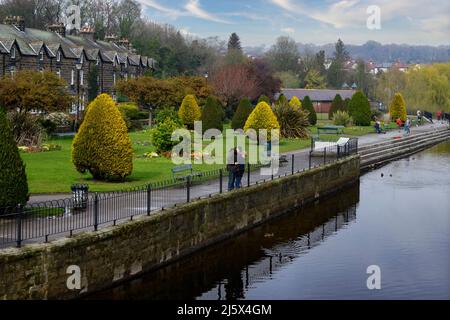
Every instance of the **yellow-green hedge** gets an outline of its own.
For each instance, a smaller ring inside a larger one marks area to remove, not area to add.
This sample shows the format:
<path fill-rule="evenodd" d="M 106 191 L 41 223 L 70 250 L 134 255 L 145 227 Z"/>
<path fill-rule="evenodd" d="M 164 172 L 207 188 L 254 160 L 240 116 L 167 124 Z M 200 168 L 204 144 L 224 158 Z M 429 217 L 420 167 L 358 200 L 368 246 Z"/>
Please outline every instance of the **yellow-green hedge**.
<path fill-rule="evenodd" d="M 400 93 L 396 93 L 389 107 L 390 116 L 392 120 L 396 120 L 400 118 L 403 122 L 406 121 L 407 116 L 406 105 L 405 101 L 403 97 Z"/>
<path fill-rule="evenodd" d="M 194 128 L 193 127 L 195 121 L 199 121 L 201 118 L 201 111 L 198 105 L 194 95 L 186 95 L 186 96 L 183 100 L 180 108 L 178 113 L 184 124 L 190 128 Z"/>
<path fill-rule="evenodd" d="M 79 172 L 83 173 L 89 171 L 95 179 L 104 180 L 122 180 L 127 176 L 131 174 L 133 167 L 133 153 L 132 144 L 128 134 L 126 125 L 121 114 L 112 98 L 106 94 L 102 94 L 95 99 L 88 107 L 84 120 L 72 144 L 72 161 Z"/>
<path fill-rule="evenodd" d="M 259 134 L 259 130 L 263 129 L 267 129 L 267 139 L 271 139 L 271 131 L 269 130 L 276 129 L 281 129 L 277 119 L 270 106 L 265 102 L 260 102 L 255 108 L 249 116 L 246 122 L 244 127 L 244 131 L 247 131 L 249 129 L 254 129 Z"/>

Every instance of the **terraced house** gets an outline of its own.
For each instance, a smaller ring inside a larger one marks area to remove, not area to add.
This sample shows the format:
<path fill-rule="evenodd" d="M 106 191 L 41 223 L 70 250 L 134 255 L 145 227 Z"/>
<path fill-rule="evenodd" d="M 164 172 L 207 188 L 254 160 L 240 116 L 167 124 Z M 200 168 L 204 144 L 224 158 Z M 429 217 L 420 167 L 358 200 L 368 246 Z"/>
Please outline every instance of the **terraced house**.
<path fill-rule="evenodd" d="M 108 93 L 115 97 L 116 95 L 114 87 L 117 80 L 138 77 L 154 70 L 155 63 L 153 59 L 137 54 L 127 39 L 118 39 L 113 36 L 109 36 L 103 41 L 94 39 L 95 29 L 88 27 L 84 27 L 75 35 L 66 34 L 66 28 L 62 23 L 49 26 L 47 31 L 39 30 L 26 27 L 26 21 L 20 16 L 10 16 L 5 19 L 4 24 L 0 24 L 0 76 L 13 76 L 19 70 L 27 69 L 39 71 L 50 70 L 66 81 L 71 93 L 79 99 L 77 105 L 82 111 L 90 94 Z M 94 85 L 89 85 L 94 77 Z M 88 92 L 93 89 L 98 92 Z"/>

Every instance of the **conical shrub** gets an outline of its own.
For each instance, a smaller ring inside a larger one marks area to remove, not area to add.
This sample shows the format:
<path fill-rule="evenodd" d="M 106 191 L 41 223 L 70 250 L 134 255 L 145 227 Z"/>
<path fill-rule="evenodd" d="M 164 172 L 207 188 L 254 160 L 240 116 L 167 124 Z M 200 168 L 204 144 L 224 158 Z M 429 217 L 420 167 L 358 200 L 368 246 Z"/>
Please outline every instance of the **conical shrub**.
<path fill-rule="evenodd" d="M 357 91 L 352 97 L 349 103 L 348 108 L 350 116 L 352 117 L 355 124 L 361 126 L 369 126 L 371 122 L 371 113 L 369 100 L 367 98 L 361 91 Z"/>
<path fill-rule="evenodd" d="M 202 126 L 203 133 L 210 129 L 217 129 L 223 132 L 223 123 L 222 118 L 223 120 L 224 113 L 223 109 L 215 97 L 208 97 L 201 116 Z"/>
<path fill-rule="evenodd" d="M 82 173 L 89 171 L 95 179 L 104 180 L 122 180 L 132 173 L 133 165 L 133 153 L 132 144 L 128 134 L 126 124 L 120 112 L 111 97 L 106 94 L 102 94 L 95 99 L 88 107 L 82 124 L 72 144 L 72 161 L 78 171 Z"/>
<path fill-rule="evenodd" d="M 260 133 L 260 130 L 265 129 L 267 130 L 267 139 L 271 139 L 271 129 L 280 129 L 280 126 L 276 117 L 271 108 L 268 104 L 264 102 L 260 102 L 255 108 L 250 115 L 247 120 L 244 127 L 244 132 L 250 129 L 254 129 L 257 133 L 259 137 Z"/>
<path fill-rule="evenodd" d="M 232 119 L 232 121 L 231 125 L 234 130 L 241 129 L 243 129 L 247 120 L 249 116 L 252 112 L 253 110 L 253 106 L 249 99 L 247 98 L 243 98 L 240 102 L 236 111 Z"/>
<path fill-rule="evenodd" d="M 392 120 L 396 120 L 400 118 L 403 122 L 406 121 L 407 117 L 406 104 L 404 99 L 401 93 L 396 93 L 393 98 L 389 107 L 390 116 Z"/>
<path fill-rule="evenodd" d="M 265 102 L 270 105 L 271 103 L 271 101 L 269 97 L 265 95 L 261 95 L 258 100 L 258 103 L 263 102 Z"/>
<path fill-rule="evenodd" d="M 186 96 L 183 100 L 180 108 L 178 112 L 179 116 L 183 122 L 187 127 L 191 129 L 194 127 L 194 123 L 195 121 L 199 121 L 201 118 L 201 111 L 198 105 L 194 95 L 186 95 Z"/>
<path fill-rule="evenodd" d="M 28 200 L 28 187 L 27 178 L 25 170 L 25 166 L 21 158 L 16 144 L 13 135 L 10 125 L 3 110 L 0 107 L 0 214 L 4 213 L 6 207 L 15 207 L 20 204 L 24 205 Z"/>
<path fill-rule="evenodd" d="M 317 121 L 317 115 L 309 96 L 305 96 L 303 100 L 302 105 L 303 110 L 307 111 L 308 113 L 308 120 L 311 126 L 312 125 L 316 125 Z"/>
<path fill-rule="evenodd" d="M 348 111 L 345 109 L 347 109 L 344 101 L 340 95 L 338 94 L 337 93 L 332 102 L 331 107 L 329 111 L 328 117 L 329 119 L 333 119 L 333 115 L 338 111 Z"/>
<path fill-rule="evenodd" d="M 290 101 L 289 104 L 292 108 L 296 110 L 300 109 L 302 105 L 300 100 L 297 98 L 299 97 L 293 96 Z"/>

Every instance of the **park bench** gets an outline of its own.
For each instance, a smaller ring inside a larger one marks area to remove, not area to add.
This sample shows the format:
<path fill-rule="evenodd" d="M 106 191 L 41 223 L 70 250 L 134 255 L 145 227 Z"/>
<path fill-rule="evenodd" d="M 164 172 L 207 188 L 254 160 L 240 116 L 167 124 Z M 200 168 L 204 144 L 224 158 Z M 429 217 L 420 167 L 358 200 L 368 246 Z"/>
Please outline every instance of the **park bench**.
<path fill-rule="evenodd" d="M 346 127 L 342 126 L 335 125 L 331 125 L 327 126 L 317 127 L 317 136 L 320 137 L 321 130 L 322 132 L 329 134 L 337 134 L 335 135 L 343 134 L 343 129 Z"/>
<path fill-rule="evenodd" d="M 192 164 L 185 164 L 187 165 L 183 165 L 177 166 L 171 169 L 173 176 L 174 180 L 181 180 L 185 181 L 189 178 L 202 176 L 202 173 L 198 171 L 193 170 L 193 168 Z"/>

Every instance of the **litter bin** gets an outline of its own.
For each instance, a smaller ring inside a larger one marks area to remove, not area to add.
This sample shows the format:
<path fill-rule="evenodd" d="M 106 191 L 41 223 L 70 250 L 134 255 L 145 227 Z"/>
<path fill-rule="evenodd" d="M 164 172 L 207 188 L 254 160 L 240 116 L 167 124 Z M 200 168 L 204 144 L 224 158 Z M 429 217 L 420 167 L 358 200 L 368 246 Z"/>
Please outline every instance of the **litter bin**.
<path fill-rule="evenodd" d="M 88 201 L 88 189 L 89 189 L 88 185 L 75 184 L 71 186 L 73 202 L 73 208 L 76 210 L 83 210 L 87 209 Z"/>

